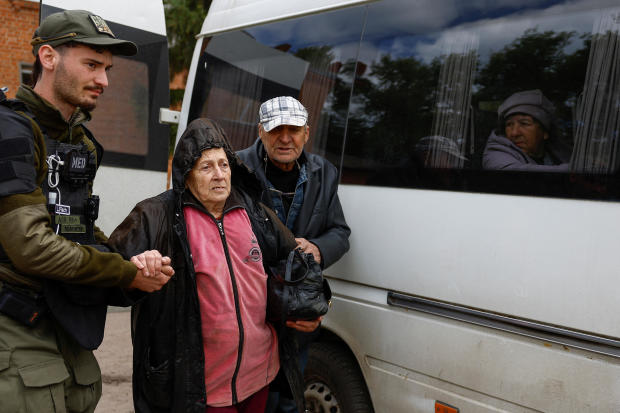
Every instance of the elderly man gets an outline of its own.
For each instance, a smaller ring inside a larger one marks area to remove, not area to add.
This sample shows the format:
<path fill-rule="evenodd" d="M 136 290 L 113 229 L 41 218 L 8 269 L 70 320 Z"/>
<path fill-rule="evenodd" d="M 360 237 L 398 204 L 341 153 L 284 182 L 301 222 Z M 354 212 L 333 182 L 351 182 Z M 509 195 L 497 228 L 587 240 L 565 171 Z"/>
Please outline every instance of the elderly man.
<path fill-rule="evenodd" d="M 304 106 L 297 100 L 289 96 L 281 96 L 266 101 L 260 106 L 258 130 L 259 137 L 252 146 L 238 152 L 239 156 L 259 178 L 265 189 L 263 200 L 277 212 L 278 216 L 295 235 L 298 245 L 305 252 L 314 254 L 315 260 L 325 268 L 337 261 L 348 250 L 350 230 L 346 223 L 337 193 L 338 179 L 338 171 L 333 165 L 320 156 L 306 152 L 304 147 L 309 138 L 308 114 Z"/>
<path fill-rule="evenodd" d="M 515 93 L 505 100 L 498 109 L 500 128 L 498 133 L 492 132 L 487 142 L 483 155 L 483 168 L 486 169 L 559 172 L 568 171 L 567 156 L 559 147 L 553 136 L 555 107 L 543 94 L 540 90 L 529 90 Z"/>
<path fill-rule="evenodd" d="M 8 100 L 0 93 L 0 412 L 51 412 L 56 411 L 93 412 L 101 394 L 101 372 L 91 350 L 100 344 L 103 334 L 107 304 L 122 290 L 103 287 L 124 287 L 150 291 L 159 290 L 173 273 L 169 259 L 155 251 L 139 254 L 128 261 L 102 246 L 108 238 L 94 225 L 98 212 L 98 198 L 90 193 L 103 150 L 84 125 L 99 96 L 108 84 L 107 76 L 114 54 L 133 55 L 138 50 L 133 43 L 116 38 L 102 18 L 86 11 L 73 10 L 49 15 L 35 32 L 31 43 L 36 57 L 33 76 L 35 84 L 33 88 L 24 85 L 17 91 L 17 100 Z"/>
<path fill-rule="evenodd" d="M 278 216 L 295 235 L 297 244 L 304 252 L 313 254 L 316 261 L 326 268 L 342 257 L 349 247 L 348 239 L 350 234 L 337 193 L 338 183 L 338 171 L 332 164 L 320 156 L 306 152 L 303 146 L 308 142 L 309 136 L 308 114 L 306 108 L 295 98 L 288 96 L 280 96 L 267 101 L 260 105 L 258 131 L 259 137 L 252 146 L 238 152 L 239 156 L 259 178 L 264 188 L 263 201 L 275 210 Z M 307 358 L 307 338 L 300 337 L 301 345 L 301 363 L 304 368 Z M 290 400 L 279 403 L 282 411 L 295 411 L 294 405 Z"/>

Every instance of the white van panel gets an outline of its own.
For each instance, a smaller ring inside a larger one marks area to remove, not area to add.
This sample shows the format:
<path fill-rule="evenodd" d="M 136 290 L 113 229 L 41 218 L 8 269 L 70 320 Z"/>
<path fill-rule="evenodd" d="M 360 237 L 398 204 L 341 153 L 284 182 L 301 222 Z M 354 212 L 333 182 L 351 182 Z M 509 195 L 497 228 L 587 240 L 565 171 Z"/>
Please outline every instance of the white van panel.
<path fill-rule="evenodd" d="M 67 0 L 44 0 L 45 4 L 51 6 L 68 10 L 71 9 L 85 9 L 99 15 L 106 20 L 162 35 L 166 36 L 166 31 L 164 11 L 160 1 L 154 2 L 151 0 L 135 1 L 137 0 L 127 1 L 111 0 L 99 1 Z M 157 3 L 157 6 L 149 6 L 144 3 L 150 4 Z"/>
<path fill-rule="evenodd" d="M 359 4 L 369 3 L 369 0 L 297 0 L 284 2 L 280 0 L 213 0 L 203 25 L 200 36 L 207 36 L 256 24 L 285 19 Z"/>
<path fill-rule="evenodd" d="M 330 276 L 400 292 L 463 305 L 612 337 L 620 337 L 620 325 L 613 309 L 617 307 L 620 285 L 617 281 L 620 270 L 620 206 L 616 203 L 455 192 L 416 190 L 340 185 L 339 194 L 351 230 L 351 251 L 325 272 Z M 380 240 L 387 236 L 391 242 L 378 242 L 360 247 L 364 240 Z M 405 224 L 396 217 L 409 217 Z"/>
<path fill-rule="evenodd" d="M 96 224 L 106 235 L 110 234 L 127 216 L 138 202 L 158 194 L 166 190 L 166 172 L 131 169 L 107 166 L 102 166 L 98 169 L 97 176 L 94 182 L 93 193 L 100 196 L 100 212 Z"/>
<path fill-rule="evenodd" d="M 372 396 L 375 412 L 430 412 L 434 410 L 433 401 L 438 400 L 458 407 L 464 412 L 519 412 L 540 411 L 551 412 L 620 411 L 620 360 L 613 358 L 496 330 L 455 321 L 418 312 L 390 307 L 386 303 L 387 291 L 333 279 L 330 282 L 334 294 L 332 307 L 322 323 L 324 327 L 335 332 L 346 342 L 357 357 Z"/>

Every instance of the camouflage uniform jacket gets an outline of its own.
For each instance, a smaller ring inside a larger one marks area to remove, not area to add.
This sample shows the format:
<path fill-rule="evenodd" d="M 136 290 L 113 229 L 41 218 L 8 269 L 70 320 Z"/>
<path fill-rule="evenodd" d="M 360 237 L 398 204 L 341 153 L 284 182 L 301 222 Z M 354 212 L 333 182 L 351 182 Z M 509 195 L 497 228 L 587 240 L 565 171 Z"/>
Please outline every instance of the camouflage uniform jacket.
<path fill-rule="evenodd" d="M 59 110 L 26 86 L 21 86 L 17 93 L 18 100 L 10 107 L 0 103 L 0 280 L 37 290 L 41 289 L 41 279 L 52 279 L 67 283 L 105 287 L 112 286 L 126 287 L 132 282 L 137 270 L 134 264 L 124 260 L 119 254 L 100 252 L 93 247 L 80 245 L 54 233 L 50 224 L 50 218 L 41 186 L 43 179 L 47 179 L 46 148 L 44 141 L 44 131 L 50 139 L 73 144 L 85 143 L 90 151 L 97 151 L 95 144 L 85 135 L 82 123 L 91 119 L 88 113 L 77 109 L 69 121 L 65 120 Z M 105 242 L 108 238 L 96 227 L 95 236 L 97 242 Z M 0 101 L 6 102 L 4 96 L 0 94 Z"/>

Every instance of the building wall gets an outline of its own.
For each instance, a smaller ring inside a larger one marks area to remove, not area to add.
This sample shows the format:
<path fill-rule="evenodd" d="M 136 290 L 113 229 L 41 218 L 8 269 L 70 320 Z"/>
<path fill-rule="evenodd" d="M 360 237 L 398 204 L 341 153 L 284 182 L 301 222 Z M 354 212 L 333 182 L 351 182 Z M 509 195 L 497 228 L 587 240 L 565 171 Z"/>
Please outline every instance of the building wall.
<path fill-rule="evenodd" d="M 0 87 L 8 87 L 9 91 L 7 93 L 8 97 L 14 97 L 18 87 L 21 83 L 20 74 L 20 63 L 32 64 L 35 61 L 31 51 L 30 41 L 33 33 L 38 26 L 38 20 L 39 6 L 38 2 L 27 1 L 23 0 L 0 0 Z"/>

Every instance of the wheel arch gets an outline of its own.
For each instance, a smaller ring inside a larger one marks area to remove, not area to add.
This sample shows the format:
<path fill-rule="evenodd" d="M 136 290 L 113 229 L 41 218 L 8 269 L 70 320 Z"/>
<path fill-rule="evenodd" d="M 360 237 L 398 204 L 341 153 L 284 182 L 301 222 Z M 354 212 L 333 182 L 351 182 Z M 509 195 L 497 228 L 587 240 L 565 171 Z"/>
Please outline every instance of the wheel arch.
<path fill-rule="evenodd" d="M 319 333 L 315 341 L 316 342 L 333 344 L 338 346 L 347 353 L 351 360 L 355 361 L 359 374 L 362 379 L 369 397 L 373 406 L 375 405 L 374 398 L 369 386 L 365 368 L 363 368 L 364 360 L 357 357 L 356 353 L 352 349 L 350 344 L 333 330 L 323 325 L 321 325 Z M 363 355 L 359 356 L 363 358 Z"/>

